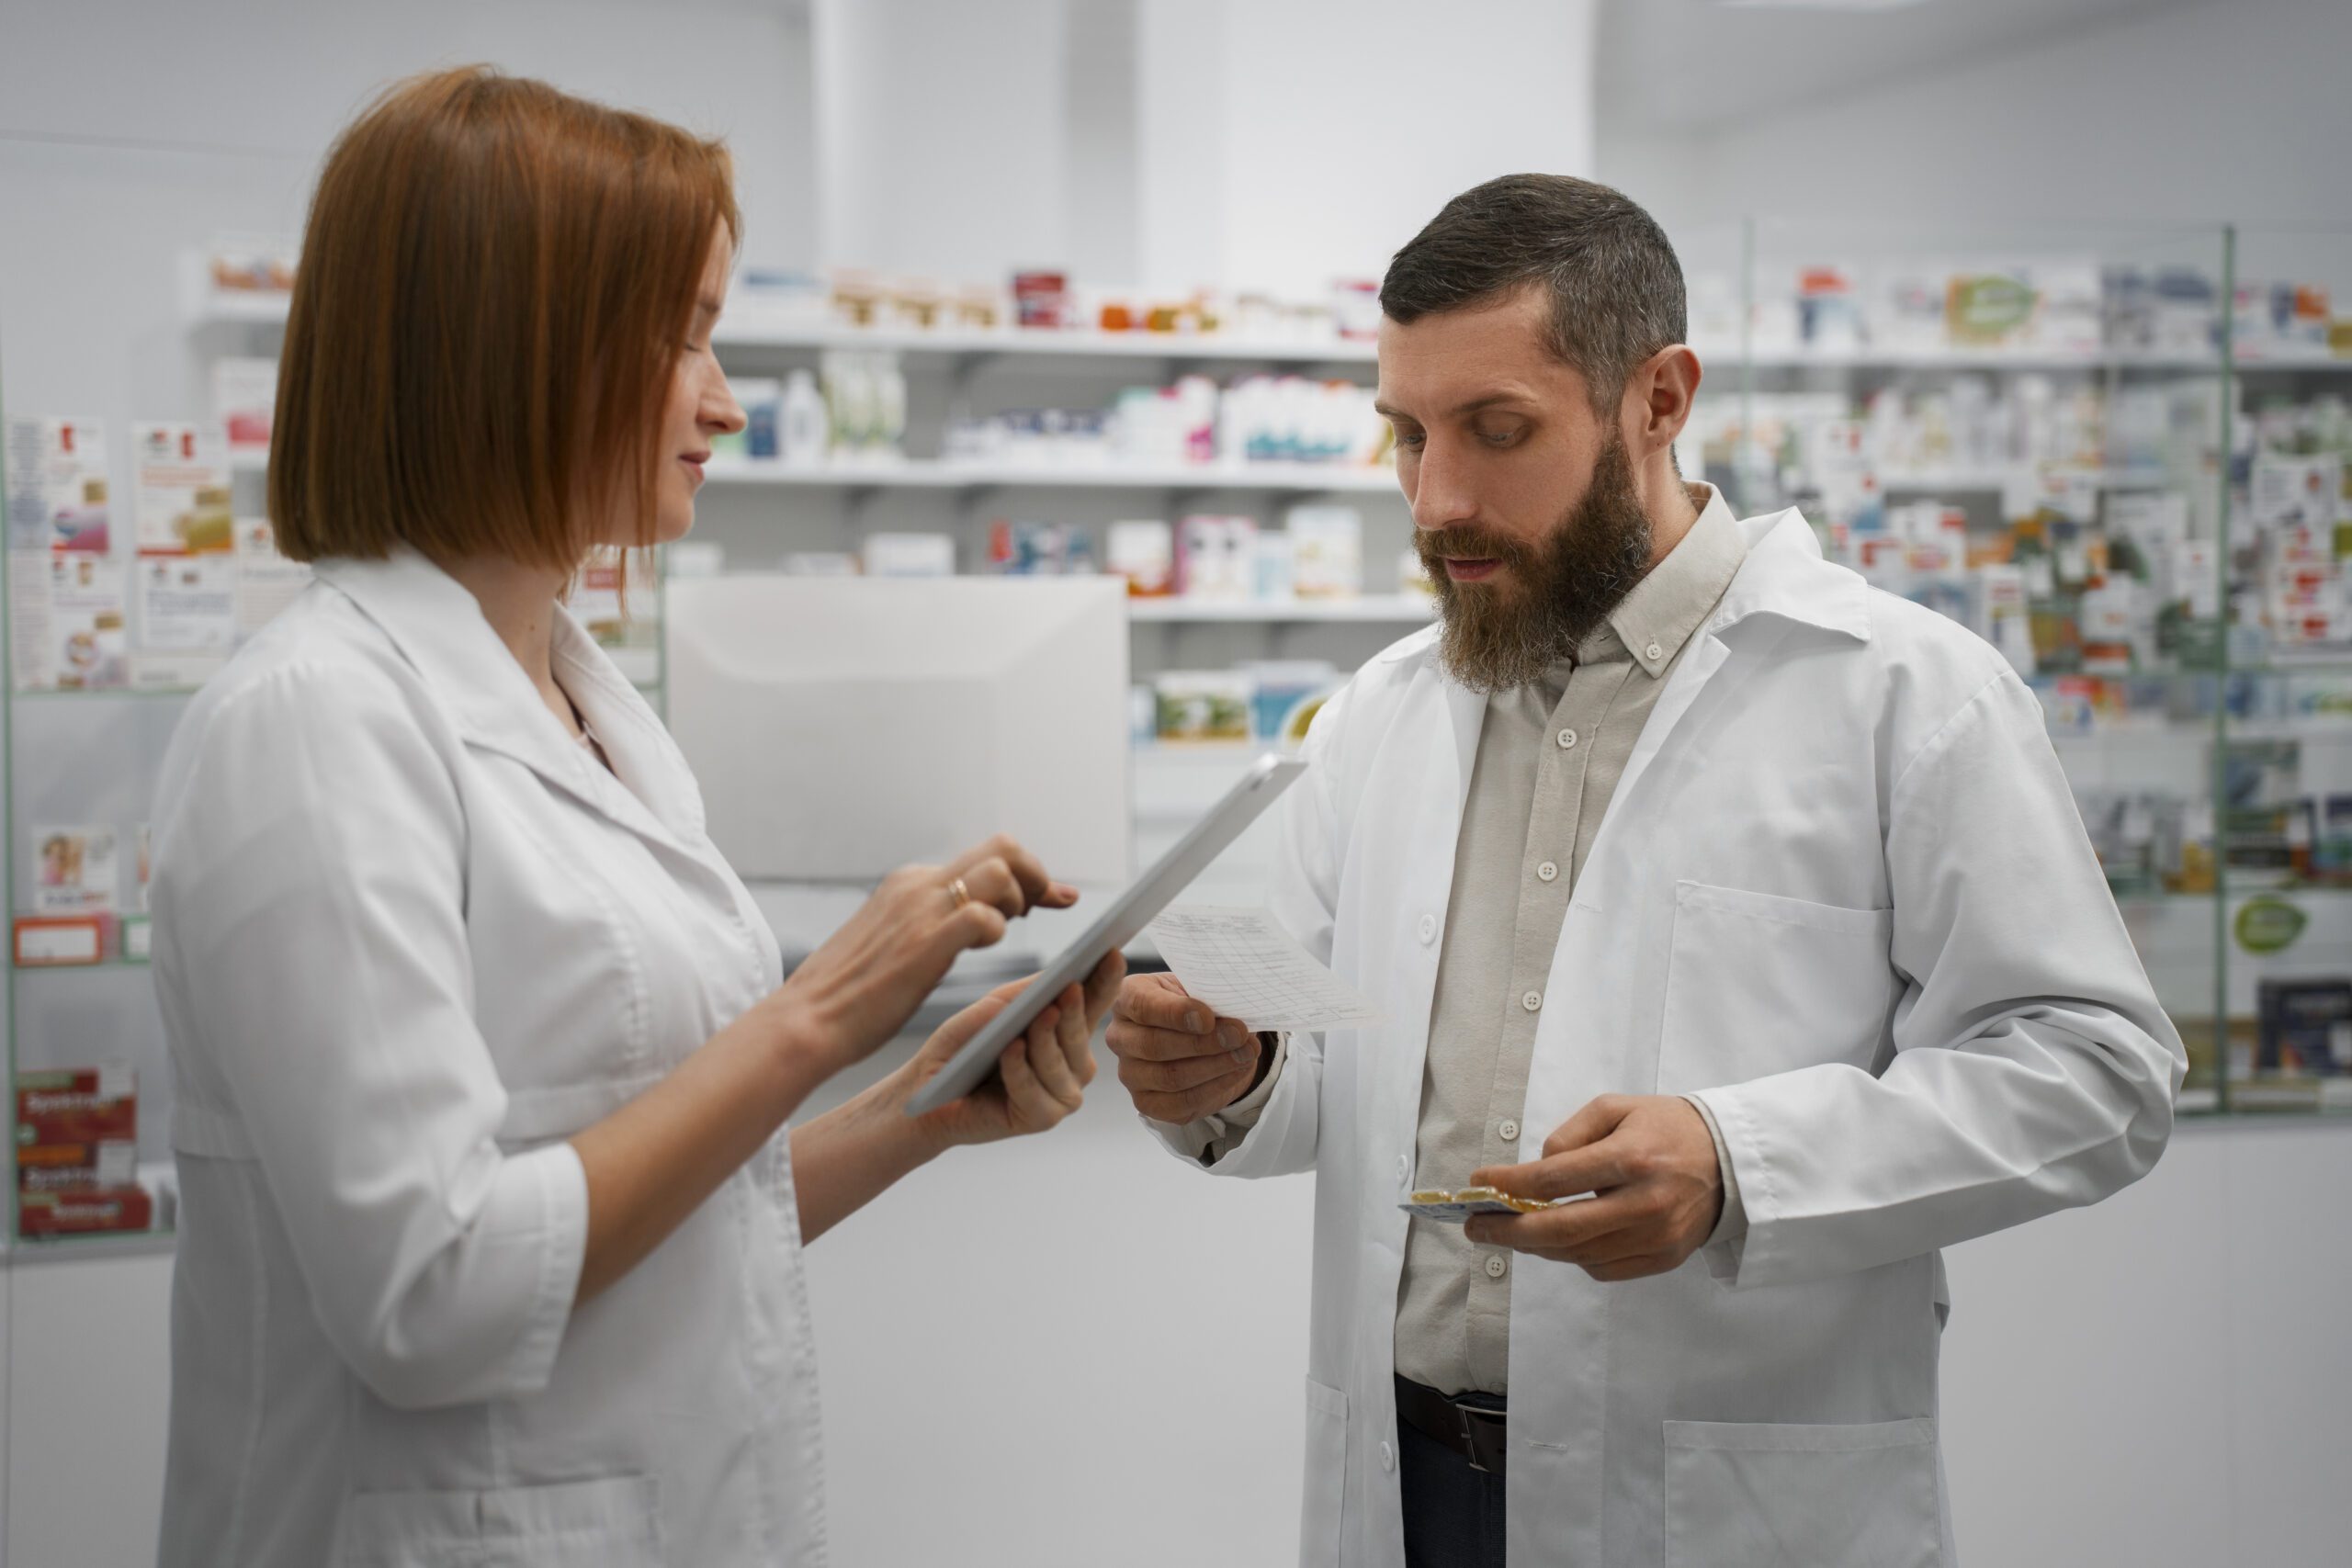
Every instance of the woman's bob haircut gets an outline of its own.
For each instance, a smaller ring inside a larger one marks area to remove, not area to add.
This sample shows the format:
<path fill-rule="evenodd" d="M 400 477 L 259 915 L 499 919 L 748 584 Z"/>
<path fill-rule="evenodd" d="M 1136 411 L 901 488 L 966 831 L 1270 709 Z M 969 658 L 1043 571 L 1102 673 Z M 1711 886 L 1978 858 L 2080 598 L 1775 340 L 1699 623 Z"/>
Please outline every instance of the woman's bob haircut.
<path fill-rule="evenodd" d="M 651 542 L 661 417 L 714 243 L 734 246 L 741 230 L 727 149 L 656 119 L 593 104 L 541 83 L 475 66 L 420 75 L 391 86 L 335 142 L 312 197 L 282 355 L 267 491 L 278 547 L 292 558 L 381 558 L 403 543 L 440 560 L 486 555 L 571 572 L 597 544 Z"/>

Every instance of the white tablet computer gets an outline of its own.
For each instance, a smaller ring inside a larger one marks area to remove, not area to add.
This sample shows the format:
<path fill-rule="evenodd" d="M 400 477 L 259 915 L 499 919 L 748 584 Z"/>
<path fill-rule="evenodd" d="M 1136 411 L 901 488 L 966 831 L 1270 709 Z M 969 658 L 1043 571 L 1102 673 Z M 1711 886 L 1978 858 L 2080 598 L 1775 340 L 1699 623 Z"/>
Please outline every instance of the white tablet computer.
<path fill-rule="evenodd" d="M 969 1093 L 987 1078 L 1001 1055 L 1054 998 L 1073 983 L 1082 983 L 1104 956 L 1136 938 L 1161 910 L 1227 848 L 1308 767 L 1301 761 L 1269 756 L 1257 761 L 1227 795 L 1097 919 L 908 1102 L 908 1114 L 919 1116 Z"/>

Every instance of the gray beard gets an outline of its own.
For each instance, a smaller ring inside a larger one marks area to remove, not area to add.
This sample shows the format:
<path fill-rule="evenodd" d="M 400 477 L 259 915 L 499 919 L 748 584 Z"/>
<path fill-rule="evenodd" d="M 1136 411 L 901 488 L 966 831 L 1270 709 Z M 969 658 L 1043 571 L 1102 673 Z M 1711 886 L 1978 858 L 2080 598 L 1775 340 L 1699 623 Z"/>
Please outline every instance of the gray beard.
<path fill-rule="evenodd" d="M 1586 493 L 1543 541 L 1532 547 L 1472 529 L 1432 530 L 1416 539 L 1434 584 L 1442 617 L 1440 658 L 1453 677 L 1476 692 L 1490 693 L 1529 684 L 1579 649 L 1651 570 L 1652 529 L 1633 485 L 1629 457 L 1621 438 L 1603 450 Z M 1443 571 L 1443 556 L 1493 555 L 1500 566 L 1486 583 L 1456 584 Z"/>

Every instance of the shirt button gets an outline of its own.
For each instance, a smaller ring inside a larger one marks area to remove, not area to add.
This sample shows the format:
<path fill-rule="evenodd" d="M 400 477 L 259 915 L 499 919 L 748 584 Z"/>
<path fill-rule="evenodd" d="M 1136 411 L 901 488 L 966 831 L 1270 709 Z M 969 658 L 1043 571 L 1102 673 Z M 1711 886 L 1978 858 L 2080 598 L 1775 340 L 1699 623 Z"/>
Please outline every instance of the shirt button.
<path fill-rule="evenodd" d="M 1494 1279 L 1501 1279 L 1507 1271 L 1507 1261 L 1499 1253 L 1489 1256 L 1486 1260 L 1485 1270 L 1488 1277 Z"/>
<path fill-rule="evenodd" d="M 1663 651 L 1661 646 L 1653 642 L 1646 647 L 1645 653 L 1646 657 L 1651 660 L 1657 660 L 1663 656 Z"/>
<path fill-rule="evenodd" d="M 1558 746 L 1562 749 L 1572 749 L 1577 742 L 1577 733 L 1572 728 L 1564 728 L 1558 732 L 1556 739 Z"/>
<path fill-rule="evenodd" d="M 1381 1462 L 1384 1472 L 1393 1472 L 1396 1466 L 1394 1449 L 1388 1441 L 1383 1439 L 1379 1448 Z"/>
<path fill-rule="evenodd" d="M 1520 1132 L 1519 1124 L 1514 1120 L 1505 1120 L 1499 1123 L 1498 1130 L 1499 1136 L 1506 1141 L 1516 1141 Z"/>
<path fill-rule="evenodd" d="M 1423 944 L 1430 944 L 1434 940 L 1437 932 L 1438 923 L 1434 916 L 1425 914 L 1419 920 L 1418 930 L 1419 939 Z"/>
<path fill-rule="evenodd" d="M 1540 880 L 1547 884 L 1555 880 L 1559 873 L 1555 863 L 1547 861 L 1541 863 L 1536 869 L 1536 874 Z"/>
<path fill-rule="evenodd" d="M 1523 1009 L 1531 1013 L 1540 1010 L 1543 999 L 1541 992 L 1531 989 L 1524 994 L 1521 999 Z"/>

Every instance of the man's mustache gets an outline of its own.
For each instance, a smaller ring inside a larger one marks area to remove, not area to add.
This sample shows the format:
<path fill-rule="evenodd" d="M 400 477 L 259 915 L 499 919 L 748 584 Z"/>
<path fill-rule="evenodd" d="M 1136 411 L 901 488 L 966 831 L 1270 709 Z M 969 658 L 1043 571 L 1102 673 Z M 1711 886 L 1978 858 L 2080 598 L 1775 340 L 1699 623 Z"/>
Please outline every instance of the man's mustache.
<path fill-rule="evenodd" d="M 1424 530 L 1416 536 L 1416 547 L 1424 559 L 1493 559 L 1507 565 L 1520 565 L 1533 554 L 1522 541 L 1467 526 L 1457 525 L 1441 529 Z"/>

